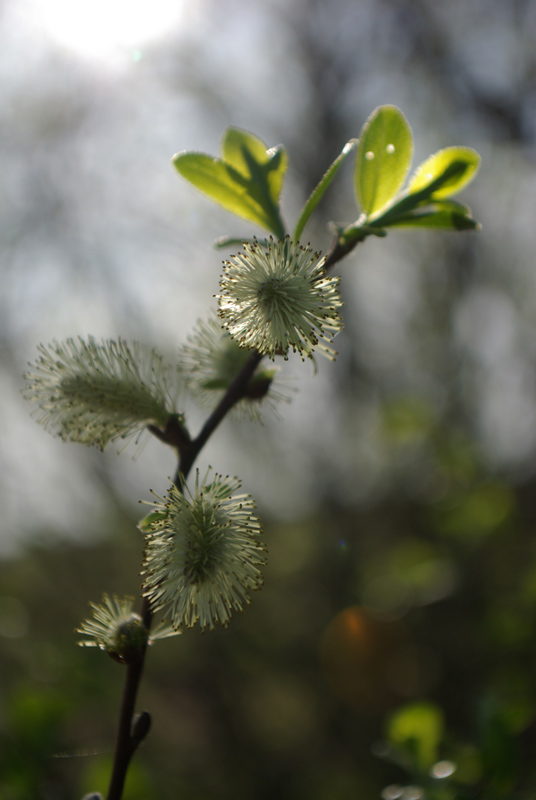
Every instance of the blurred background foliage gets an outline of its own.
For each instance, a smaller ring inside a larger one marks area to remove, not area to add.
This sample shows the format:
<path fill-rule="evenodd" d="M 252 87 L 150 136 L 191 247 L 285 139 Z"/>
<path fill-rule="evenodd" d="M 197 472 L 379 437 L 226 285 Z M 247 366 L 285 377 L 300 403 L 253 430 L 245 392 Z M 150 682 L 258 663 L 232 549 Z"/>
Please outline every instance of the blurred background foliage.
<path fill-rule="evenodd" d="M 0 380 L 3 408 L 0 438 L 2 523 L 0 541 L 0 797 L 10 800 L 66 800 L 106 786 L 122 679 L 121 668 L 100 653 L 76 648 L 74 629 L 104 592 L 137 594 L 141 549 L 138 500 L 166 490 L 174 456 L 150 440 L 137 460 L 55 442 L 34 423 L 20 397 L 21 376 L 38 343 L 77 334 L 137 338 L 173 355 L 196 321 L 213 307 L 222 255 L 210 247 L 219 235 L 249 236 L 256 231 L 213 205 L 174 175 L 169 158 L 179 149 L 218 151 L 221 134 L 230 123 L 251 130 L 270 146 L 283 142 L 291 159 L 282 208 L 289 226 L 322 173 L 376 106 L 390 102 L 402 108 L 414 130 L 417 163 L 442 146 L 474 146 L 484 158 L 480 174 L 463 197 L 483 225 L 481 234 L 397 232 L 365 244 L 338 267 L 346 307 L 337 363 L 320 365 L 318 376 L 297 361 L 282 371 L 298 392 L 263 428 L 227 421 L 205 450 L 201 464 L 238 475 L 258 501 L 270 553 L 265 588 L 228 630 L 202 636 L 195 631 L 157 645 L 150 654 L 140 705 L 154 715 L 153 731 L 137 757 L 125 797 L 198 800 L 251 798 L 370 799 L 533 798 L 536 791 L 536 559 L 535 518 L 536 412 L 536 225 L 536 1 L 456 0 L 442 4 L 429 0 L 200 0 L 175 4 L 178 16 L 152 40 L 91 39 L 83 3 L 74 5 L 85 40 L 51 22 L 52 0 L 5 0 L 1 7 L 0 206 Z M 324 221 L 351 222 L 357 215 L 349 168 L 342 171 L 307 231 L 313 245 L 326 250 L 331 238 Z M 185 408 L 193 431 L 203 421 L 198 409 Z M 96 31 L 111 30 L 112 2 Z"/>

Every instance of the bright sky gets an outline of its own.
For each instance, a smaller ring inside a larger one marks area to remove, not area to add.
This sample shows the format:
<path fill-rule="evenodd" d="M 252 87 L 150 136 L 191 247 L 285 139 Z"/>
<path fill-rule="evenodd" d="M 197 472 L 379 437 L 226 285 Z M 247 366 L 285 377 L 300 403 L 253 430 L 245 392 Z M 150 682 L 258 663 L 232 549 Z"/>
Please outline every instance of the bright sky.
<path fill-rule="evenodd" d="M 126 51 L 131 51 L 177 27 L 184 14 L 184 0 L 28 0 L 27 11 L 35 23 L 41 27 L 57 42 L 82 56 L 112 63 Z"/>

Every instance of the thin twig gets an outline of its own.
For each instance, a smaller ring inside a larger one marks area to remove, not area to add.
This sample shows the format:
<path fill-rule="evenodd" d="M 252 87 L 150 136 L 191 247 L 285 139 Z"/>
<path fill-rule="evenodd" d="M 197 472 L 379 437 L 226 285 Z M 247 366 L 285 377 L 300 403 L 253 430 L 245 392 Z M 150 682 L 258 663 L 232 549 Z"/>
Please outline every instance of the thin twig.
<path fill-rule="evenodd" d="M 252 351 L 250 357 L 210 416 L 196 438 L 192 440 L 180 450 L 180 459 L 175 481 L 178 486 L 186 479 L 197 456 L 212 434 L 231 409 L 243 398 L 248 384 L 263 357 L 258 351 Z"/>

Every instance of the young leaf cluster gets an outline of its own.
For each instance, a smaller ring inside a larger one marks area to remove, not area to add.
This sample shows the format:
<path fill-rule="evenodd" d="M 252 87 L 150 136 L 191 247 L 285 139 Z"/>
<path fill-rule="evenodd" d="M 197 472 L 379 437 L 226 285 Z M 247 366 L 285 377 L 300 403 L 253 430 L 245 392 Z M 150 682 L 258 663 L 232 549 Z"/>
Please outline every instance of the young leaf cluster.
<path fill-rule="evenodd" d="M 413 149 L 413 139 L 411 129 L 401 111 L 393 106 L 384 106 L 374 112 L 364 125 L 358 145 L 355 171 L 355 185 L 358 202 L 362 211 L 361 227 L 370 228 L 377 234 L 389 227 L 424 227 L 451 230 L 470 230 L 478 227 L 468 207 L 451 198 L 466 187 L 478 170 L 480 158 L 476 151 L 467 147 L 448 147 L 432 155 L 415 170 L 405 189 L 403 189 L 411 164 Z"/>
<path fill-rule="evenodd" d="M 181 175 L 227 210 L 252 222 L 271 232 L 279 239 L 284 238 L 285 232 L 280 212 L 279 200 L 288 161 L 285 149 L 281 145 L 268 149 L 260 139 L 252 134 L 237 128 L 227 128 L 222 141 L 222 157 L 218 158 L 202 153 L 184 151 L 174 156 L 173 162 Z"/>
<path fill-rule="evenodd" d="M 353 151 L 357 151 L 354 176 L 356 198 L 362 214 L 357 221 L 347 226 L 335 225 L 339 235 L 339 251 L 345 254 L 369 235 L 383 236 L 388 228 L 400 227 L 435 228 L 454 231 L 477 229 L 480 225 L 473 219 L 469 207 L 453 199 L 474 177 L 479 167 L 481 157 L 470 147 L 447 147 L 430 156 L 415 171 L 404 189 L 413 154 L 413 137 L 411 129 L 403 113 L 393 105 L 384 105 L 374 111 L 364 125 L 358 139 L 351 139 L 328 169 L 306 202 L 293 232 L 293 241 L 298 242 L 313 213 L 341 166 Z M 268 149 L 260 139 L 238 128 L 227 128 L 222 141 L 222 158 L 215 158 L 202 153 L 182 152 L 174 156 L 173 163 L 182 176 L 220 205 L 235 214 L 268 230 L 279 240 L 286 232 L 279 205 L 283 179 L 287 166 L 287 159 L 282 147 Z M 218 244 L 230 244 L 241 240 L 224 238 Z"/>

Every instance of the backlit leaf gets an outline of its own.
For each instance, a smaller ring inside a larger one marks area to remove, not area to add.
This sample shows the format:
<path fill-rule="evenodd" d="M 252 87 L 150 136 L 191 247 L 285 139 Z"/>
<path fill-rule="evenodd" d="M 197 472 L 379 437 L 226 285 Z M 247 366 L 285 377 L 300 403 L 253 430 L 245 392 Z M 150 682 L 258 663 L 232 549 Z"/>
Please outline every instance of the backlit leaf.
<path fill-rule="evenodd" d="M 362 211 L 370 217 L 385 206 L 393 198 L 403 185 L 410 167 L 413 149 L 412 133 L 405 117 L 399 109 L 390 104 L 376 109 L 364 125 L 360 136 L 356 161 L 355 182 L 357 198 Z"/>
<path fill-rule="evenodd" d="M 415 209 L 392 219 L 389 224 L 392 227 L 422 227 L 449 230 L 474 230 L 479 228 L 480 224 L 472 218 L 469 207 L 454 201 L 442 200 Z"/>
<path fill-rule="evenodd" d="M 357 143 L 355 139 L 347 142 L 342 151 L 330 166 L 309 197 L 303 209 L 295 229 L 293 237 L 293 241 L 298 241 L 307 222 L 323 196 L 343 162 L 347 157 L 355 148 Z"/>
<path fill-rule="evenodd" d="M 241 129 L 230 128 L 225 132 L 222 144 L 223 158 L 218 158 L 202 153 L 187 151 L 179 153 L 173 157 L 173 163 L 181 175 L 225 209 L 270 231 L 279 239 L 284 238 L 285 232 L 279 209 L 279 198 L 287 165 L 286 151 L 280 146 L 269 149 L 259 138 Z"/>
<path fill-rule="evenodd" d="M 434 200 L 447 198 L 461 191 L 474 177 L 480 165 L 480 156 L 474 149 L 466 147 L 447 147 L 431 156 L 417 168 L 408 185 L 408 193 L 412 195 L 430 189 L 429 197 Z"/>

